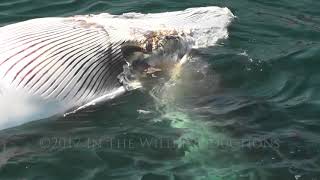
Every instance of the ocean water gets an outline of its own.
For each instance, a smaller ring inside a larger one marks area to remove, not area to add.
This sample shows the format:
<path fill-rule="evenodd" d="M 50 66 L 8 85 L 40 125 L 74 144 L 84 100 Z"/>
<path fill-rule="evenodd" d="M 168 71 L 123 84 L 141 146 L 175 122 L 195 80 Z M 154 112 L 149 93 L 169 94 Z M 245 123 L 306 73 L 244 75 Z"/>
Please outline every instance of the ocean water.
<path fill-rule="evenodd" d="M 320 75 L 319 71 L 320 43 L 320 2 L 312 0 L 280 0 L 276 1 L 248 0 L 238 1 L 234 0 L 198 1 L 174 1 L 158 0 L 130 1 L 59 0 L 55 1 L 41 0 L 0 0 L 0 26 L 38 17 L 61 16 L 106 12 L 116 14 L 131 12 L 151 13 L 181 10 L 192 7 L 213 6 L 228 7 L 237 17 L 229 28 L 229 38 L 220 42 L 214 47 L 195 50 L 190 61 L 183 67 L 180 79 L 173 84 L 167 83 L 155 85 L 131 92 L 102 105 L 92 107 L 65 117 L 54 117 L 37 121 L 20 126 L 0 131 L 0 180 L 57 180 L 86 179 L 103 180 L 107 179 L 178 180 L 272 180 L 276 179 L 291 180 L 320 180 Z"/>

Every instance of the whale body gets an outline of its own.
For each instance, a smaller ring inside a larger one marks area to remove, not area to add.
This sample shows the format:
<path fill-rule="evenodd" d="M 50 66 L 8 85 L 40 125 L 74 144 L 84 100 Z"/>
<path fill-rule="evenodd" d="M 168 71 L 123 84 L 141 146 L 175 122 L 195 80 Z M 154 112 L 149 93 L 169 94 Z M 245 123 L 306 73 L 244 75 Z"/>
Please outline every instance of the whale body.
<path fill-rule="evenodd" d="M 97 100 L 105 100 L 113 98 L 140 86 L 133 83 L 137 80 L 126 77 L 125 69 L 132 69 L 133 64 L 141 60 L 147 60 L 146 67 L 156 66 L 169 59 L 178 62 L 182 56 L 194 48 L 201 48 L 214 45 L 219 39 L 228 38 L 227 27 L 234 17 L 228 8 L 205 7 L 203 8 L 192 8 L 181 11 L 152 14 L 128 13 L 120 15 L 113 15 L 106 13 L 95 15 L 89 15 L 69 17 L 54 17 L 34 19 L 5 26 L 0 28 L 0 129 L 11 127 L 30 121 L 48 117 L 57 114 L 62 114 Z"/>

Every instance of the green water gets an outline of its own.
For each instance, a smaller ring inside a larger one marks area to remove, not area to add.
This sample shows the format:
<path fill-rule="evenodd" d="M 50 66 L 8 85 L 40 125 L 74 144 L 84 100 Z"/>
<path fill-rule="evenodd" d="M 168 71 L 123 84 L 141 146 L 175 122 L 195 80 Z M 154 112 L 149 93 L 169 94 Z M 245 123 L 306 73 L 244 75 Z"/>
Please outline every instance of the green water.
<path fill-rule="evenodd" d="M 315 180 L 320 179 L 320 57 L 320 1 L 310 0 L 254 0 L 178 1 L 156 0 L 133 1 L 125 0 L 116 1 L 74 0 L 0 0 L 0 24 L 4 25 L 36 17 L 59 16 L 106 12 L 116 14 L 127 12 L 139 12 L 148 13 L 181 10 L 191 7 L 208 6 L 224 6 L 229 8 L 237 17 L 229 28 L 230 36 L 217 46 L 192 52 L 193 59 L 184 68 L 181 77 L 174 86 L 169 84 L 160 85 L 152 90 L 146 89 L 133 92 L 100 106 L 90 108 L 64 118 L 58 117 L 37 121 L 11 129 L 0 131 L 0 180 L 58 180 L 87 179 L 104 180 L 108 179 L 177 180 L 227 180 L 231 179 L 276 180 Z"/>

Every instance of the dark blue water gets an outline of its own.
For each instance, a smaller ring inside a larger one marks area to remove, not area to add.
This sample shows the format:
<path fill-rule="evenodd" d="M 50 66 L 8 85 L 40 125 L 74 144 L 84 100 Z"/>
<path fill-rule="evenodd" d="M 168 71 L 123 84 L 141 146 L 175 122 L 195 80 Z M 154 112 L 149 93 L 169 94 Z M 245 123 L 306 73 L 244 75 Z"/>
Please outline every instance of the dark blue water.
<path fill-rule="evenodd" d="M 285 180 L 320 180 L 320 55 L 320 1 L 308 0 L 303 1 L 293 0 L 264 1 L 260 0 L 198 1 L 164 1 L 157 0 L 131 1 L 59 0 L 55 1 L 41 0 L 0 0 L 0 24 L 5 25 L 36 17 L 59 16 L 106 12 L 116 14 L 127 12 L 139 12 L 148 13 L 181 10 L 191 7 L 208 6 L 227 6 L 237 17 L 229 28 L 229 39 L 220 42 L 217 46 L 192 52 L 193 59 L 183 68 L 181 77 L 174 86 L 158 86 L 135 91 L 99 106 L 90 108 L 66 117 L 54 117 L 10 129 L 0 131 L 0 179 L 31 180 L 112 179 L 173 180 L 218 180 L 222 179 Z"/>

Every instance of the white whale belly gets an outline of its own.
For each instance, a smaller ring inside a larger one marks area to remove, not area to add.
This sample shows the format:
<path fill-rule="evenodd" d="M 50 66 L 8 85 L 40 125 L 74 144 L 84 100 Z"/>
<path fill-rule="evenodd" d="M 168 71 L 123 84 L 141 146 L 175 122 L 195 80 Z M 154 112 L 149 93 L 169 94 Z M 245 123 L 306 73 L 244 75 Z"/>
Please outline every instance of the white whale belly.
<path fill-rule="evenodd" d="M 97 97 L 119 86 L 117 77 L 123 70 L 123 66 L 125 62 L 121 54 L 120 46 L 122 42 L 110 42 L 108 34 L 101 28 L 93 26 L 89 26 L 80 21 L 74 21 L 64 18 L 43 18 L 7 26 L 0 29 L 0 73 L 1 83 L 4 88 L 15 89 L 22 89 L 32 95 L 37 95 L 47 99 L 52 99 L 75 105 L 80 105 Z"/>
<path fill-rule="evenodd" d="M 142 42 L 150 34 L 162 35 L 168 33 L 180 34 L 191 48 L 201 48 L 214 45 L 219 39 L 228 38 L 227 28 L 234 16 L 227 8 L 211 7 L 203 8 L 193 8 L 175 12 L 151 14 L 129 13 L 121 15 L 102 14 L 96 15 L 54 18 L 43 18 L 30 20 L 6 26 L 0 28 L 0 130 L 30 121 L 48 117 L 58 113 L 62 114 L 70 110 L 85 107 L 93 103 L 120 95 L 127 90 L 119 79 L 119 75 L 124 71 L 124 67 L 127 63 L 121 51 L 122 45 L 128 41 Z"/>

